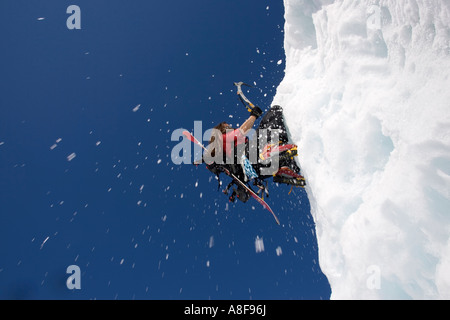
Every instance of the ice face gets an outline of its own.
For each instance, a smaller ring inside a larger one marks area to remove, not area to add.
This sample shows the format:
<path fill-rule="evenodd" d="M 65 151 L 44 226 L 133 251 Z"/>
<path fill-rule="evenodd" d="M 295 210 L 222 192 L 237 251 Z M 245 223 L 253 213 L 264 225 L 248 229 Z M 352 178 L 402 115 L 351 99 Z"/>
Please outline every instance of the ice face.
<path fill-rule="evenodd" d="M 318 235 L 320 264 L 332 287 L 332 299 L 361 299 L 450 299 L 450 278 L 444 270 L 450 270 L 450 89 L 450 4 L 446 1 L 379 1 L 376 6 L 370 1 L 299 1 L 285 0 L 285 32 L 286 74 L 272 103 L 283 106 L 287 124 L 293 140 L 299 147 L 299 159 L 308 183 L 307 190 Z"/>

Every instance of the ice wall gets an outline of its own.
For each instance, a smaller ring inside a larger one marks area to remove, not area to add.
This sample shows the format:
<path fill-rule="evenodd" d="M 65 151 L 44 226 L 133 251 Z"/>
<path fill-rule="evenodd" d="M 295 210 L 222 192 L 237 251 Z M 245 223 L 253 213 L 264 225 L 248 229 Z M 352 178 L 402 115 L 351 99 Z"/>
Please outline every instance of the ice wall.
<path fill-rule="evenodd" d="M 285 33 L 286 73 L 273 102 L 283 106 L 287 123 L 293 139 L 299 146 L 301 166 L 309 184 L 307 190 L 318 235 L 320 266 L 330 281 L 333 299 L 450 299 L 450 1 L 446 0 L 335 0 L 285 0 Z"/>

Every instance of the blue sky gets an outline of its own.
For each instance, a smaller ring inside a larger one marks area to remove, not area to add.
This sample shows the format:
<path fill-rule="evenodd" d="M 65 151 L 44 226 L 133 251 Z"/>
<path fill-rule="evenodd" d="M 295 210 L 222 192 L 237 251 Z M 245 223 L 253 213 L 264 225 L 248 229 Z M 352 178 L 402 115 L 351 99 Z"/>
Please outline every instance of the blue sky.
<path fill-rule="evenodd" d="M 194 121 L 202 120 L 204 130 L 224 120 L 236 125 L 243 122 L 248 114 L 237 99 L 233 85 L 234 80 L 257 84 L 246 96 L 266 111 L 284 74 L 283 25 L 283 6 L 281 1 L 137 1 L 5 1 L 0 3 L 0 16 L 3 46 L 0 56 L 1 73 L 0 120 L 0 298 L 51 299 L 328 299 L 331 288 L 319 268 L 314 224 L 305 191 L 297 188 L 288 196 L 289 187 L 272 185 L 267 201 L 280 218 L 281 227 L 275 224 L 271 215 L 255 202 L 227 204 L 227 197 L 217 190 L 217 182 L 205 168 L 173 164 L 169 155 L 177 142 L 171 141 L 171 133 L 178 128 L 193 130 Z M 66 289 L 66 267 L 74 264 L 81 268 L 81 290 Z M 68 30 L 66 9 L 73 3 L 81 8 L 81 30 Z M 257 236 L 264 241 L 264 252 L 257 253 L 254 246 Z"/>

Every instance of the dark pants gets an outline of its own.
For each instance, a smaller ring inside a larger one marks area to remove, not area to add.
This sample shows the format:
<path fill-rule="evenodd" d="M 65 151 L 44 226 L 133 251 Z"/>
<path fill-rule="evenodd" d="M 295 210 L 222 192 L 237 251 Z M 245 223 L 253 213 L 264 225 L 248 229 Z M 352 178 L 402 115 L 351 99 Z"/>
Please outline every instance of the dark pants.
<path fill-rule="evenodd" d="M 289 142 L 288 135 L 283 115 L 283 111 L 281 106 L 276 105 L 271 107 L 269 111 L 264 115 L 258 127 L 256 136 L 258 149 L 258 154 L 260 154 L 267 143 L 277 144 L 281 141 L 281 144 L 287 144 Z M 295 161 L 291 159 L 287 159 L 280 161 L 278 167 L 287 166 L 295 172 L 300 174 L 300 169 L 297 165 Z M 267 169 L 271 165 L 262 163 L 258 157 L 259 162 L 257 164 L 253 164 L 255 170 L 262 179 L 264 179 L 271 176 L 261 176 L 260 173 L 261 168 L 266 167 Z M 278 133 L 277 141 L 275 141 L 276 135 L 272 132 L 277 131 Z M 263 137 L 266 133 L 268 137 Z"/>
<path fill-rule="evenodd" d="M 281 106 L 276 105 L 271 107 L 269 111 L 265 114 L 260 123 L 258 127 L 257 132 L 258 139 L 260 139 L 260 130 L 262 135 L 262 133 L 267 130 L 268 134 L 269 143 L 278 143 L 278 141 L 271 141 L 271 137 L 273 137 L 272 131 L 277 130 L 279 134 L 279 140 L 284 144 L 288 142 L 288 137 L 285 125 Z M 262 148 L 265 146 L 261 146 L 261 150 Z M 258 142 L 258 146 L 260 145 Z"/>

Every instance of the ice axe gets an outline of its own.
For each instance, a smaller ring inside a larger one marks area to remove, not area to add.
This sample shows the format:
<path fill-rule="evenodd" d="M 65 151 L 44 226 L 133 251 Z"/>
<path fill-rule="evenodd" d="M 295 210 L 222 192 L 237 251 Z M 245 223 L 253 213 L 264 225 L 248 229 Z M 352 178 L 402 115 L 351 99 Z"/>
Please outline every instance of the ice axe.
<path fill-rule="evenodd" d="M 234 82 L 234 84 L 237 88 L 237 93 L 240 100 L 250 113 L 255 106 L 255 105 L 250 102 L 245 96 L 243 93 L 242 88 L 241 88 L 243 85 L 249 87 L 253 87 L 243 82 Z"/>

